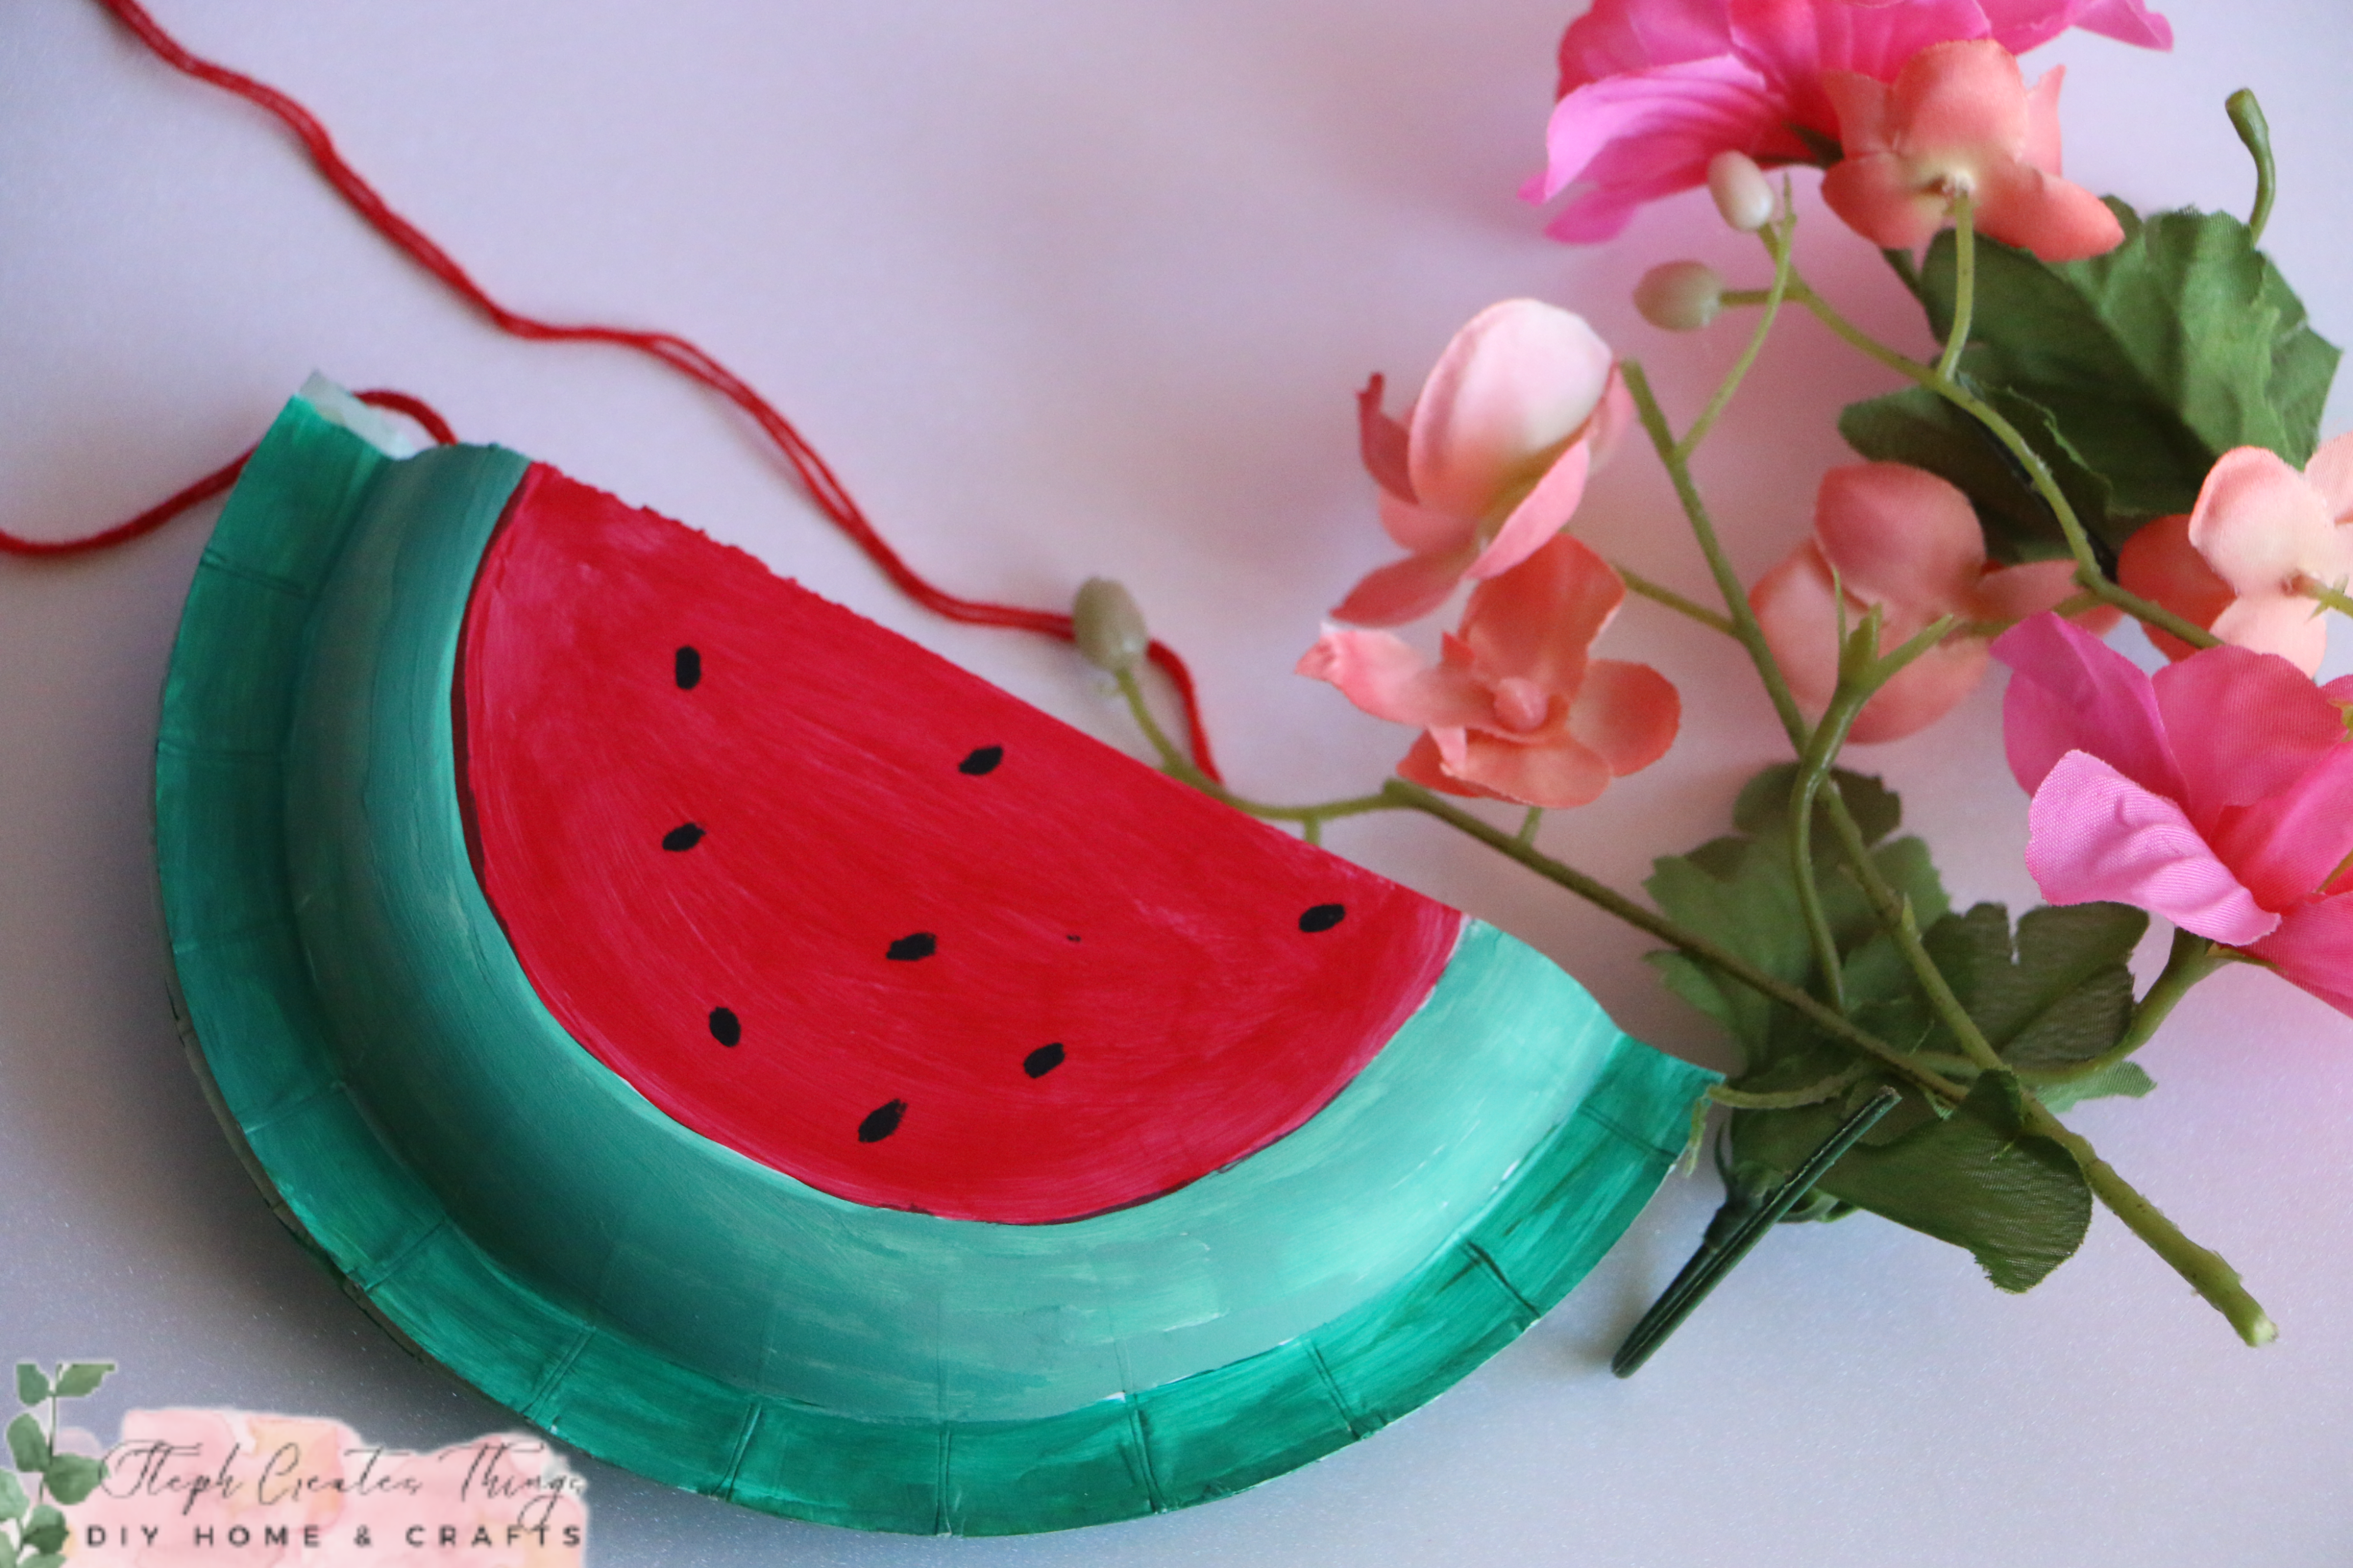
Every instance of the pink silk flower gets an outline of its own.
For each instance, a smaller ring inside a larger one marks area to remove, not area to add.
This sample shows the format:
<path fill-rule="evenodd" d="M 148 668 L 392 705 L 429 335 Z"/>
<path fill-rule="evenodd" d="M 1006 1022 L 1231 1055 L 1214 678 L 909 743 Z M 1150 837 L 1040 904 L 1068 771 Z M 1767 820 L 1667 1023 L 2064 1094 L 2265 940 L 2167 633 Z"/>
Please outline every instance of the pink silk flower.
<path fill-rule="evenodd" d="M 1799 703 L 1817 716 L 1829 706 L 1837 687 L 1841 589 L 1849 627 L 1873 605 L 1883 611 L 1881 651 L 1890 651 L 1944 615 L 1972 623 L 2013 621 L 2059 604 L 2073 594 L 2072 563 L 2050 562 L 2010 567 L 1989 566 L 1976 515 L 1965 494 L 1938 476 L 1899 463 L 1861 463 L 1832 468 L 1819 486 L 1814 535 L 1757 582 L 1749 595 L 1770 647 Z M 1961 630 L 1949 635 L 1899 672 L 1864 706 L 1849 734 L 1857 742 L 1888 742 L 1915 732 L 1945 715 L 1974 688 L 1989 666 L 1988 635 Z M 2103 609 L 2084 616 L 2103 631 L 2116 623 L 2116 612 Z"/>
<path fill-rule="evenodd" d="M 2323 443 L 2301 473 L 2265 447 L 2243 447 L 2224 454 L 2209 472 L 2191 515 L 2147 523 L 2127 541 L 2119 561 L 2119 582 L 2234 645 L 2280 655 L 2313 676 L 2327 656 L 2327 619 L 2306 587 L 2314 584 L 2343 591 L 2353 574 L 2353 434 Z M 2154 630 L 2151 639 L 2172 658 L 2187 657 L 2189 645 Z"/>
<path fill-rule="evenodd" d="M 1439 607 L 1461 581 L 1488 579 L 1525 560 L 1567 522 L 1581 500 L 1588 477 L 1631 417 L 1610 350 L 1581 317 L 1535 300 L 1512 300 L 1488 307 L 1454 334 L 1402 425 L 1382 410 L 1383 379 L 1377 374 L 1358 398 L 1362 458 L 1380 488 L 1380 518 L 1387 533 L 1410 554 L 1364 577 L 1333 613 L 1338 620 L 1364 626 L 1398 626 Z"/>
<path fill-rule="evenodd" d="M 1647 665 L 1590 658 L 1588 649 L 1624 600 L 1623 583 L 1598 555 L 1570 535 L 1557 534 L 1525 562 L 1473 589 L 1459 634 L 1448 634 L 1437 665 L 1389 632 L 1329 628 L 1300 661 L 1295 672 L 1335 685 L 1360 709 L 1377 717 L 1425 730 L 1398 769 L 1402 775 L 1432 789 L 1551 808 L 1584 805 L 1600 795 L 1612 777 L 1629 775 L 1663 756 L 1679 728 L 1679 696 L 1671 683 Z"/>
<path fill-rule="evenodd" d="M 2054 616 L 2039 616 L 2005 633 L 1992 649 L 2014 672 L 2005 702 L 2005 742 L 2011 771 L 2032 796 L 2027 863 L 2045 898 L 2056 905 L 2110 900 L 2140 906 L 2192 932 L 2248 954 L 2340 1010 L 2353 1015 L 2353 736 L 2348 731 L 2353 677 L 2320 688 L 2284 658 L 2230 646 L 2202 650 L 2148 677 L 2116 651 Z"/>
<path fill-rule="evenodd" d="M 1833 162 L 1841 128 L 1825 83 L 1826 73 L 1844 71 L 1889 83 L 1920 50 L 1943 42 L 1985 38 L 2021 54 L 2075 26 L 2142 47 L 2170 48 L 2171 27 L 2140 0 L 1599 0 L 1562 37 L 1558 98 L 1547 132 L 1548 168 L 1521 193 L 1529 200 L 1546 201 L 1575 185 L 1582 187 L 1547 228 L 1560 239 L 1588 243 L 1615 237 L 1641 205 L 1704 184 L 1709 161 L 1722 151 L 1740 151 L 1768 165 Z"/>
<path fill-rule="evenodd" d="M 2060 177 L 2061 157 L 2057 101 L 2064 68 L 2053 68 L 2029 91 L 2015 58 L 1995 42 L 1982 40 L 1934 45 L 1909 60 L 1891 85 L 1855 73 L 1830 73 L 1825 81 L 1839 113 L 1845 158 L 1823 176 L 1823 200 L 1856 232 L 1881 247 L 1909 250 L 1926 243 L 1949 219 L 1958 196 L 1970 196 L 1976 228 L 2000 242 L 2030 250 L 2046 263 L 2082 259 L 2111 250 L 2124 239 L 2120 221 L 2094 194 Z"/>

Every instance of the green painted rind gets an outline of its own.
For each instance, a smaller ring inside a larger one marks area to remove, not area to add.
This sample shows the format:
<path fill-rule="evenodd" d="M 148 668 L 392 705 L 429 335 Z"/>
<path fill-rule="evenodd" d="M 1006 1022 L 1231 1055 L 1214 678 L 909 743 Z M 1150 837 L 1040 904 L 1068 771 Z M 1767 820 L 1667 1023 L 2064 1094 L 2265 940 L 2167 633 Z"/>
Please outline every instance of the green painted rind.
<path fill-rule="evenodd" d="M 1155 1203 L 1063 1226 L 995 1226 L 862 1208 L 817 1193 L 679 1129 L 561 1034 L 522 977 L 467 868 L 450 782 L 448 667 L 475 560 L 524 463 L 507 452 L 452 448 L 394 465 L 298 402 L 275 426 L 227 510 L 188 602 L 158 751 L 158 852 L 179 980 L 222 1109 L 289 1219 L 396 1331 L 497 1399 L 596 1455 L 656 1478 L 785 1514 L 870 1529 L 997 1534 L 1096 1522 L 1220 1496 L 1331 1450 L 1427 1400 L 1519 1331 L 1590 1267 L 1655 1186 L 1710 1076 L 1625 1040 L 1567 977 L 1512 940 L 1473 922 L 1433 1000 L 1325 1113 L 1261 1153 Z M 828 1268 L 869 1294 L 810 1292 Z"/>

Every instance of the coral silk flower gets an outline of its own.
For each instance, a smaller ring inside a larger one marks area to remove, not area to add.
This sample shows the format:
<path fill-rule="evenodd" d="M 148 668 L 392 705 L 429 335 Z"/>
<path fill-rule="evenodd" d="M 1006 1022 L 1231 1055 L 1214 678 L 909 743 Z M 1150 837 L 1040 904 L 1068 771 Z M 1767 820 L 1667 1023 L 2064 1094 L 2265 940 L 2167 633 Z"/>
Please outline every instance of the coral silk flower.
<path fill-rule="evenodd" d="M 1366 713 L 1424 729 L 1398 771 L 1410 780 L 1441 791 L 1549 807 L 1579 805 L 1598 797 L 1612 777 L 1628 775 L 1659 759 L 1672 742 L 1679 722 L 1679 698 L 1672 686 L 1647 666 L 1590 658 L 1588 649 L 1623 602 L 1623 584 L 1590 550 L 1568 535 L 1556 535 L 1526 560 L 1474 589 L 1459 633 L 1449 635 L 1435 667 L 1390 632 L 1330 628 L 1300 661 L 1296 672 L 1332 683 Z"/>
<path fill-rule="evenodd" d="M 1881 247 L 1911 250 L 1935 236 L 1961 195 L 1971 198 L 1976 226 L 1996 240 L 2030 250 L 2048 263 L 2102 255 L 2121 242 L 2124 233 L 2115 215 L 2091 193 L 2061 178 L 2057 100 L 2064 68 L 2054 68 L 2029 92 L 2013 55 L 1990 40 L 1936 45 L 1916 55 L 1889 85 L 1855 73 L 1831 73 L 1825 82 L 1838 112 L 1846 158 L 1824 176 L 1823 199 L 1852 228 Z"/>
<path fill-rule="evenodd" d="M 1609 238 L 1644 203 L 1701 185 L 1716 153 L 1736 150 L 1767 163 L 1816 163 L 1840 137 L 1840 121 L 1824 83 L 1829 72 L 1847 72 L 1887 83 L 1922 49 L 1953 40 L 1987 39 L 2021 54 L 2076 26 L 2145 47 L 2170 48 L 2170 26 L 2139 0 L 1598 0 L 1567 30 L 1559 52 L 1559 100 L 1547 128 L 1547 170 L 1522 192 L 1529 200 L 1548 200 L 1574 185 L 1583 187 L 1548 227 L 1555 237 L 1577 243 Z"/>
<path fill-rule="evenodd" d="M 2316 672 L 2326 654 L 2327 622 L 2306 590 L 2312 584 L 2340 589 L 2353 572 L 2353 438 L 2351 434 L 2325 442 L 2301 474 L 2266 448 L 2241 447 L 2223 455 L 2207 476 L 2187 529 L 2187 541 L 2231 593 L 2232 601 L 2204 623 L 2224 642 L 2283 656 L 2310 675 Z"/>
<path fill-rule="evenodd" d="M 1364 462 L 1381 488 L 1380 514 L 1384 528 L 1409 556 L 1366 575 L 1333 613 L 1337 619 L 1366 626 L 1397 626 L 1435 609 L 1463 578 L 1483 581 L 1525 559 L 1568 521 L 1581 500 L 1589 470 L 1625 422 L 1625 395 L 1608 347 L 1580 316 L 1529 299 L 1491 305 L 1456 333 L 1432 371 L 1404 426 L 1383 413 L 1377 375 L 1358 398 Z"/>
<path fill-rule="evenodd" d="M 1800 705 L 1818 714 L 1829 707 L 1838 682 L 1837 631 L 1841 608 L 1850 627 L 1874 605 L 1883 611 L 1881 650 L 1891 650 L 1944 615 L 1968 622 L 2010 621 L 2055 605 L 2073 593 L 2072 567 L 2058 562 L 2004 568 L 1989 567 L 1974 510 L 1962 492 L 1937 476 L 1898 463 L 1862 463 L 1833 468 L 1820 481 L 1813 537 L 1759 580 L 1749 596 L 1769 645 Z M 1986 637 L 1958 630 L 1905 667 L 1864 705 L 1849 737 L 1862 743 L 1900 739 L 1942 718 L 1975 687 L 1989 664 Z M 2114 615 L 2096 616 L 2104 630 Z"/>
<path fill-rule="evenodd" d="M 2353 736 L 2347 728 L 2353 679 L 2320 688 L 2283 658 L 2229 646 L 2200 651 L 2149 678 L 2115 650 L 2052 616 L 2039 616 L 2005 634 L 1992 649 L 2014 672 L 2005 704 L 2005 739 L 2013 773 L 2032 796 L 2027 863 L 2045 898 L 2056 905 L 2115 899 L 2150 910 L 2184 929 L 2256 958 L 2341 1010 L 2353 1015 Z"/>

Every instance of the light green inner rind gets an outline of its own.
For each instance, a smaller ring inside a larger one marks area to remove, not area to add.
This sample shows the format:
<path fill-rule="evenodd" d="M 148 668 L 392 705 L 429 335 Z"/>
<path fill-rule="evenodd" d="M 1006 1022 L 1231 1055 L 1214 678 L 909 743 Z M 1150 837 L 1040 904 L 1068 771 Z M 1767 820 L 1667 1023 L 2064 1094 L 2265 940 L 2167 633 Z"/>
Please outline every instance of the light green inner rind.
<path fill-rule="evenodd" d="M 680 1128 L 562 1033 L 524 979 L 468 867 L 451 780 L 450 667 L 475 564 L 525 461 L 499 450 L 453 447 L 395 464 L 297 401 L 264 442 L 205 554 L 174 656 L 158 755 L 158 837 L 167 916 L 185 1003 L 222 1106 L 290 1219 L 378 1313 L 427 1352 L 550 1430 L 639 1472 L 779 1512 L 871 1529 L 994 1532 L 1058 1528 L 1198 1501 L 1278 1474 L 1394 1418 L 1460 1377 L 1566 1292 L 1632 1218 L 1672 1157 L 1708 1075 L 1624 1038 L 1572 981 L 1511 938 L 1472 921 L 1435 996 L 1345 1092 L 1305 1127 L 1250 1158 L 1154 1203 L 1060 1226 L 1001 1226 L 866 1208 L 818 1192 Z"/>

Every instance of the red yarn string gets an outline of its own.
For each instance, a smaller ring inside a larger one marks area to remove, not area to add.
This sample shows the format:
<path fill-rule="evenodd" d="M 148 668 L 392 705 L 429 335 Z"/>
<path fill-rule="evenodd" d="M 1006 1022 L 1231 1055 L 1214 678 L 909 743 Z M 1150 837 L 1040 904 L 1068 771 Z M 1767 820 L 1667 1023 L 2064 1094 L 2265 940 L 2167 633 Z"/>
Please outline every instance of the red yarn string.
<path fill-rule="evenodd" d="M 250 447 L 227 464 L 125 522 L 95 535 L 59 541 L 31 539 L 0 530 L 0 553 L 29 557 L 55 557 L 93 552 L 118 545 L 156 530 L 191 508 L 231 488 L 256 450 Z M 414 420 L 439 444 L 455 444 L 456 437 L 446 421 L 424 401 L 396 391 L 378 389 L 353 394 L 359 400 L 404 414 Z"/>
<path fill-rule="evenodd" d="M 530 341 L 597 342 L 638 352 L 719 394 L 751 417 L 781 452 L 817 506 L 910 598 L 945 618 L 966 623 L 1011 627 L 1071 640 L 1075 632 L 1070 615 L 966 599 L 947 594 L 916 574 L 882 539 L 838 476 L 794 426 L 751 386 L 698 345 L 672 333 L 551 322 L 512 310 L 492 298 L 438 244 L 388 205 L 372 185 L 343 159 L 325 127 L 301 104 L 264 83 L 194 55 L 160 26 L 137 0 L 99 0 L 149 48 L 172 68 L 246 100 L 272 114 L 303 143 L 318 170 L 362 218 L 506 333 Z M 1217 778 L 1189 669 L 1173 649 L 1155 639 L 1148 653 L 1172 681 L 1182 701 L 1192 755 L 1204 773 Z M 237 465 L 232 465 L 131 522 L 78 545 L 93 550 L 137 535 L 233 481 Z"/>

